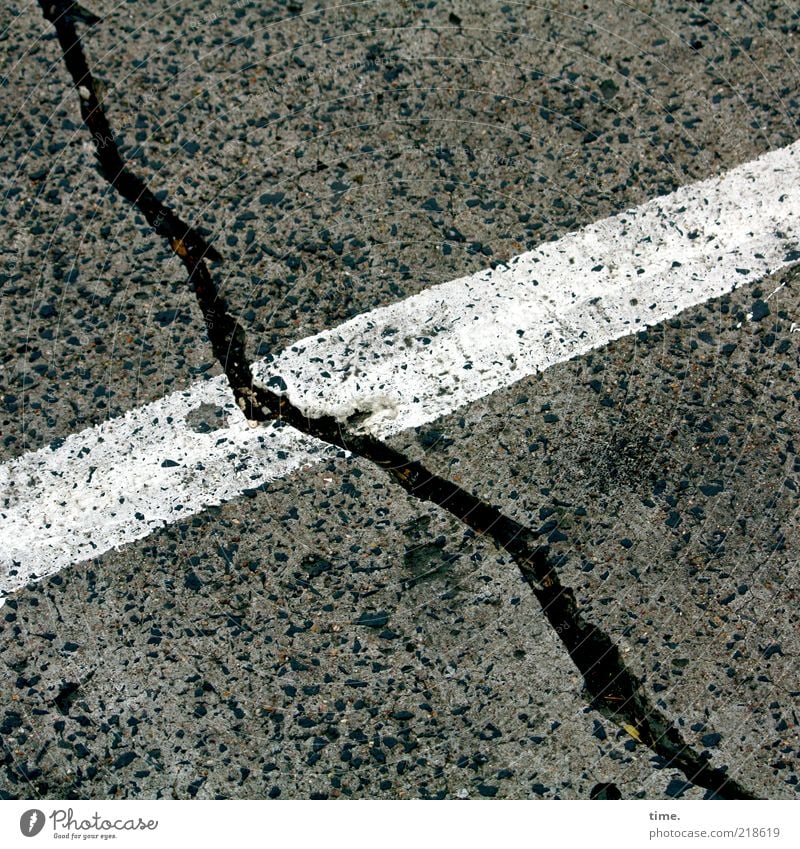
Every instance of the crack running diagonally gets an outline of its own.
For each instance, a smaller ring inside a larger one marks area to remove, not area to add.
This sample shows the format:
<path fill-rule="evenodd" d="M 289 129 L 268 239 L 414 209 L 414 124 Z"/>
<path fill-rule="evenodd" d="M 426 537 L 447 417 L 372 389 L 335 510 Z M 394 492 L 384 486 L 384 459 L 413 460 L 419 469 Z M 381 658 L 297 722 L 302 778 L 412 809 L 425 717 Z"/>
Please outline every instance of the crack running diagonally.
<path fill-rule="evenodd" d="M 92 137 L 104 176 L 121 195 L 136 206 L 157 233 L 171 239 L 180 239 L 199 255 L 215 261 L 221 261 L 219 253 L 198 233 L 158 200 L 142 179 L 128 169 L 120 154 L 98 96 L 96 86 L 76 31 L 76 20 L 91 26 L 100 20 L 69 0 L 38 0 L 45 18 L 54 26 L 62 51 L 65 63 L 79 95 L 82 118 Z"/>
<path fill-rule="evenodd" d="M 728 775 L 727 767 L 715 768 L 685 742 L 676 727 L 649 702 L 640 682 L 624 665 L 619 650 L 609 635 L 583 617 L 572 589 L 562 583 L 558 571 L 559 562 L 536 533 L 488 503 L 368 434 L 351 433 L 333 416 L 309 418 L 288 399 L 254 382 L 243 328 L 229 312 L 226 301 L 218 291 L 205 260 L 221 261 L 218 252 L 155 197 L 143 180 L 128 169 L 122 159 L 98 96 L 75 24 L 92 24 L 99 20 L 70 0 L 38 0 L 44 15 L 55 27 L 67 67 L 79 94 L 82 117 L 91 134 L 105 179 L 142 212 L 155 231 L 168 239 L 173 252 L 182 260 L 204 317 L 211 346 L 229 381 L 236 402 L 250 421 L 288 426 L 361 457 L 388 473 L 410 496 L 439 506 L 474 531 L 489 538 L 512 557 L 583 678 L 589 705 L 648 747 L 665 762 L 661 766 L 679 768 L 689 781 L 724 799 L 752 799 L 757 797 Z"/>

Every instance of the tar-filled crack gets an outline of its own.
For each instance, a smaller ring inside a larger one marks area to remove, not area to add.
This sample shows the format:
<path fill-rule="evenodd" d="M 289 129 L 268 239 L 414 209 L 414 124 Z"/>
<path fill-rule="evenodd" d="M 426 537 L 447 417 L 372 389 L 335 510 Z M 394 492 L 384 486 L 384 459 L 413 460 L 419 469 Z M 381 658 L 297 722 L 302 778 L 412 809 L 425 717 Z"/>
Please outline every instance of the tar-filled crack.
<path fill-rule="evenodd" d="M 69 0 L 38 0 L 45 17 L 54 27 L 63 53 L 64 61 L 78 93 L 82 117 L 91 135 L 104 177 L 121 195 L 136 206 L 157 233 L 172 240 L 177 240 L 188 246 L 199 255 L 215 260 L 221 259 L 217 251 L 199 234 L 156 198 L 141 178 L 129 170 L 122 159 L 98 95 L 98 87 L 90 71 L 76 28 L 76 22 L 92 25 L 101 20 Z"/>
<path fill-rule="evenodd" d="M 141 180 L 124 165 L 97 95 L 74 22 L 93 23 L 97 20 L 68 0 L 38 0 L 45 16 L 55 27 L 68 69 L 78 90 L 84 122 L 92 134 L 104 175 L 114 188 L 141 210 L 156 232 L 166 237 L 184 264 L 204 317 L 213 352 L 226 374 L 237 403 L 249 420 L 294 427 L 299 431 L 365 459 L 386 472 L 412 497 L 439 506 L 478 534 L 489 538 L 511 556 L 582 676 L 589 705 L 627 731 L 634 738 L 651 749 L 661 760 L 660 766 L 678 768 L 691 783 L 705 788 L 718 798 L 751 799 L 756 797 L 727 774 L 727 768 L 712 768 L 706 755 L 695 752 L 665 715 L 651 704 L 637 678 L 627 669 L 612 638 L 580 613 L 573 589 L 563 584 L 558 573 L 559 564 L 539 535 L 495 507 L 368 434 L 350 432 L 335 418 L 328 416 L 310 418 L 286 398 L 254 382 L 243 329 L 231 315 L 210 274 L 205 258 L 221 260 L 216 251 L 196 232 L 156 199 Z"/>

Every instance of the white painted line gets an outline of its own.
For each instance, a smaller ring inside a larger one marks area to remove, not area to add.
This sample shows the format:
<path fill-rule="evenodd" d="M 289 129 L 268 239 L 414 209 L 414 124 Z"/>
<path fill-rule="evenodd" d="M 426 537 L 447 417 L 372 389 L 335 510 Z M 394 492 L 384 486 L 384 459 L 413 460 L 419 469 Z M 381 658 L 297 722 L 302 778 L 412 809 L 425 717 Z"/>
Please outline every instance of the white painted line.
<path fill-rule="evenodd" d="M 90 559 L 125 543 L 148 536 L 156 528 L 188 518 L 208 506 L 217 505 L 303 466 L 337 454 L 337 450 L 286 427 L 251 427 L 234 403 L 225 377 L 217 377 L 130 411 L 122 417 L 67 437 L 59 447 L 32 452 L 0 467 L 0 598 L 31 581 L 53 574 L 70 564 Z M 222 428 L 204 433 L 192 429 L 186 417 L 203 403 L 223 408 Z"/>
<path fill-rule="evenodd" d="M 669 317 L 793 262 L 800 237 L 800 145 L 800 141 L 712 179 L 688 186 L 514 258 L 507 266 L 442 284 L 396 304 L 366 313 L 336 328 L 296 344 L 272 361 L 257 364 L 259 379 L 281 375 L 293 402 L 310 414 L 331 413 L 341 418 L 359 413 L 360 427 L 382 436 L 437 419 L 459 407 L 553 365 Z M 249 427 L 232 403 L 223 378 L 214 378 L 67 438 L 61 446 L 31 453 L 0 466 L 0 598 L 32 581 L 96 556 L 307 465 L 335 455 L 337 451 L 284 427 Z M 186 416 L 203 402 L 226 407 L 227 426 L 209 433 L 197 433 L 189 427 Z"/>
<path fill-rule="evenodd" d="M 702 181 L 592 225 L 512 259 L 507 267 L 454 280 L 382 309 L 362 314 L 338 327 L 301 342 L 258 369 L 259 378 L 282 375 L 292 401 L 310 414 L 330 413 L 343 418 L 358 411 L 375 410 L 364 426 L 382 435 L 433 421 L 457 408 L 530 375 L 667 318 L 791 263 L 800 238 L 800 141 L 736 168 L 723 177 Z"/>

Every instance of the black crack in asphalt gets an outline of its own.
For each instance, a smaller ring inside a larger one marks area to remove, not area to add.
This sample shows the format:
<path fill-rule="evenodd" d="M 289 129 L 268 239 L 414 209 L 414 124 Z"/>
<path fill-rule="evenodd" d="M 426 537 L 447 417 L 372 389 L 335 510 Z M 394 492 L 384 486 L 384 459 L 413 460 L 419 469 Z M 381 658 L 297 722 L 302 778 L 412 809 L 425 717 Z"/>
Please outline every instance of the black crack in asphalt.
<path fill-rule="evenodd" d="M 70 0 L 38 0 L 45 18 L 54 26 L 66 64 L 78 92 L 82 117 L 90 132 L 104 176 L 115 189 L 140 210 L 157 233 L 167 238 L 173 251 L 181 258 L 201 309 L 214 355 L 223 367 L 238 405 L 250 421 L 294 427 L 303 433 L 360 456 L 387 472 L 401 488 L 420 501 L 429 501 L 451 514 L 478 534 L 486 536 L 511 555 L 583 678 L 588 704 L 657 754 L 666 766 L 678 767 L 692 783 L 706 788 L 714 798 L 752 799 L 757 797 L 729 776 L 726 768 L 713 768 L 685 742 L 670 720 L 650 704 L 639 681 L 623 664 L 619 649 L 605 632 L 586 620 L 580 612 L 573 589 L 561 583 L 557 561 L 539 535 L 490 504 L 370 435 L 350 432 L 345 425 L 329 415 L 311 419 L 285 397 L 254 382 L 243 328 L 230 314 L 225 300 L 218 291 L 205 260 L 221 261 L 221 255 L 198 233 L 156 198 L 141 178 L 129 170 L 123 161 L 103 109 L 76 28 L 76 22 L 92 26 L 98 19 Z M 66 710 L 79 685 L 68 685 L 62 699 Z M 610 788 L 598 786 L 594 798 L 617 798 Z"/>
<path fill-rule="evenodd" d="M 156 197 L 141 178 L 129 170 L 123 161 L 97 93 L 98 88 L 89 68 L 76 27 L 76 21 L 90 26 L 98 22 L 99 18 L 87 12 L 79 11 L 79 5 L 71 0 L 38 0 L 45 18 L 53 25 L 62 50 L 64 61 L 78 93 L 82 118 L 91 135 L 104 177 L 123 197 L 135 205 L 158 234 L 186 246 L 188 250 L 215 261 L 221 261 L 221 255 L 193 228 L 185 223 Z"/>

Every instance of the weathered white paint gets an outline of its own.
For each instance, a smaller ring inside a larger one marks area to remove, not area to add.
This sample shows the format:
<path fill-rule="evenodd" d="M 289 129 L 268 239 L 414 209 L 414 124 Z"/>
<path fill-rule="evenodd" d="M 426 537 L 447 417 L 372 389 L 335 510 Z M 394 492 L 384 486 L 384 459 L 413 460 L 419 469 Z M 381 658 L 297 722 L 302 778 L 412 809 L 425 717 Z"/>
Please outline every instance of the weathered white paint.
<path fill-rule="evenodd" d="M 281 375 L 293 402 L 311 415 L 330 412 L 343 420 L 358 413 L 358 426 L 380 436 L 429 422 L 529 375 L 660 321 L 793 262 L 800 235 L 800 141 L 734 169 L 723 176 L 691 185 L 513 258 L 507 266 L 447 282 L 385 308 L 373 310 L 320 335 L 300 341 L 272 361 L 257 364 L 259 379 Z M 213 378 L 66 439 L 62 445 L 27 454 L 0 467 L 0 598 L 25 584 L 149 534 L 154 530 L 337 452 L 286 427 L 250 427 L 232 403 L 223 378 Z M 197 433 L 187 425 L 186 415 L 202 403 L 218 404 L 227 410 L 227 426 L 209 433 Z"/>

